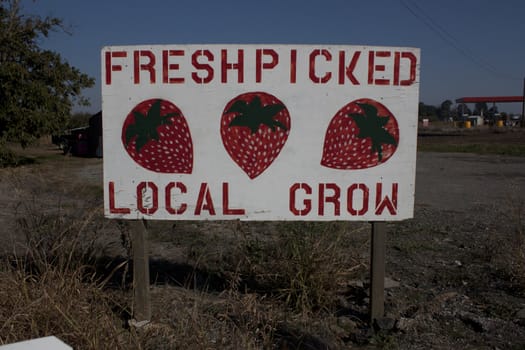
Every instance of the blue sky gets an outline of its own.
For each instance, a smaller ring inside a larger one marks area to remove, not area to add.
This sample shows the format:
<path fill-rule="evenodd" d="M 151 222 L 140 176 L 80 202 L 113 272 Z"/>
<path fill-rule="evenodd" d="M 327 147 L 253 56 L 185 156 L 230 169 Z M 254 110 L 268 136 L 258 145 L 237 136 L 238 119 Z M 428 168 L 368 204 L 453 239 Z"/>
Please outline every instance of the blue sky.
<path fill-rule="evenodd" d="M 57 32 L 41 42 L 43 47 L 59 52 L 69 63 L 98 80 L 95 87 L 84 92 L 93 104 L 86 111 L 95 112 L 101 109 L 100 76 L 100 49 L 108 45 L 237 43 L 244 44 L 272 43 L 279 44 L 332 44 L 421 47 L 421 70 L 420 101 L 437 106 L 447 99 L 453 100 L 465 96 L 522 95 L 525 72 L 525 0 L 290 0 L 267 0 L 263 1 L 239 0 L 127 0 L 84 1 L 70 0 L 22 0 L 23 13 L 62 18 L 73 35 Z M 521 104 L 498 105 L 500 111 L 521 112 Z"/>

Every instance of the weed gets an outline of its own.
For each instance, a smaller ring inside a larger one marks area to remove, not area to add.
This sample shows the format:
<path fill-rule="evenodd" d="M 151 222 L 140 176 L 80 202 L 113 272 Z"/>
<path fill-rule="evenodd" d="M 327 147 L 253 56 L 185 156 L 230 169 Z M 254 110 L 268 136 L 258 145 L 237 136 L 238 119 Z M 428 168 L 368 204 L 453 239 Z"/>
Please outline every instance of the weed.
<path fill-rule="evenodd" d="M 55 188 L 53 193 L 42 193 L 51 187 L 43 176 L 30 174 L 28 176 L 11 178 L 14 205 L 15 236 L 19 237 L 17 245 L 9 256 L 3 256 L 0 271 L 0 343 L 4 344 L 51 335 L 55 335 L 76 349 L 124 349 L 135 348 L 138 343 L 135 337 L 121 327 L 122 322 L 115 310 L 127 309 L 126 299 L 106 290 L 105 282 L 115 270 L 106 272 L 103 276 L 97 275 L 97 260 L 116 248 L 116 244 L 105 233 L 112 230 L 108 222 L 103 219 L 101 205 L 95 205 L 96 199 L 86 196 L 82 189 L 74 186 L 70 188 Z"/>
<path fill-rule="evenodd" d="M 158 310 L 157 321 L 139 334 L 144 348 L 151 349 L 168 349 L 189 347 L 193 349 L 268 349 L 273 347 L 275 326 L 274 311 L 263 304 L 261 299 L 256 294 L 248 294 L 228 293 L 228 298 L 223 298 L 206 293 L 177 287 L 166 286 L 153 291 L 154 309 Z"/>
<path fill-rule="evenodd" d="M 178 222 L 174 239 L 175 224 L 157 223 L 148 228 L 155 243 L 164 242 L 177 246 L 179 263 L 193 268 L 194 277 L 203 279 L 205 283 L 197 283 L 189 275 L 176 287 L 169 285 L 152 287 L 153 324 L 141 329 L 127 329 L 121 326 L 132 309 L 130 291 L 122 286 L 126 285 L 128 262 L 119 258 L 130 254 L 129 239 L 125 222 L 104 220 L 98 186 L 69 181 L 67 169 L 50 178 L 41 174 L 49 170 L 48 163 L 22 169 L 8 169 L 4 173 L 14 194 L 9 208 L 14 209 L 14 234 L 21 239 L 1 270 L 0 306 L 0 342 L 6 343 L 53 334 L 78 349 L 128 348 L 133 349 L 205 348 L 248 349 L 274 348 L 279 344 L 301 344 L 311 334 L 331 332 L 328 326 L 313 322 L 313 314 L 330 315 L 332 307 L 338 303 L 337 296 L 360 264 L 361 247 L 351 244 L 353 234 L 348 223 L 267 223 L 211 222 L 202 223 Z M 295 338 L 284 331 L 296 328 L 298 322 L 307 326 L 301 327 Z M 114 284 L 107 283 L 118 270 L 121 280 Z M 100 274 L 100 258 L 107 262 L 108 270 Z M 221 279 L 217 284 L 207 281 L 210 277 Z"/>
<path fill-rule="evenodd" d="M 5 146 L 0 143 L 0 168 L 11 167 L 15 167 L 23 165 L 33 164 L 35 162 L 34 158 L 17 155 L 17 154 Z"/>
<path fill-rule="evenodd" d="M 386 350 L 393 349 L 397 349 L 398 345 L 394 335 L 385 333 L 383 332 L 379 332 L 374 334 L 370 340 L 370 344 L 380 349 L 384 349 Z"/>
<path fill-rule="evenodd" d="M 16 252 L 19 257 L 23 255 L 27 264 L 38 271 L 45 271 L 49 265 L 63 271 L 73 270 L 87 265 L 94 266 L 98 258 L 103 257 L 120 248 L 116 240 L 109 240 L 103 233 L 108 223 L 103 220 L 101 207 L 90 208 L 78 208 L 66 210 L 59 205 L 55 208 L 42 208 L 40 203 L 35 200 L 18 203 L 16 214 L 17 234 L 25 239 L 24 253 Z"/>
<path fill-rule="evenodd" d="M 187 243 L 189 248 L 187 257 L 196 269 L 208 271 L 210 275 L 218 275 L 223 277 L 230 293 L 256 293 L 268 297 L 275 297 L 294 312 L 310 314 L 320 311 L 326 311 L 336 304 L 337 294 L 349 279 L 353 279 L 364 267 L 361 248 L 352 241 L 356 232 L 351 230 L 348 223 L 337 222 L 323 223 L 296 222 L 292 223 L 268 223 L 257 226 L 263 231 L 252 234 L 245 223 L 232 223 L 233 236 L 224 234 L 219 238 L 210 233 L 202 233 L 193 237 L 193 241 Z"/>
<path fill-rule="evenodd" d="M 252 281 L 253 286 L 272 295 L 276 296 L 295 312 L 310 313 L 328 309 L 335 304 L 336 296 L 340 288 L 342 281 L 347 280 L 355 273 L 355 267 L 360 265 L 357 248 L 348 244 L 350 232 L 347 231 L 347 225 L 335 222 L 331 223 L 301 223 L 283 223 L 278 225 L 272 239 L 261 240 L 244 238 L 237 251 L 239 257 L 234 270 L 241 279 Z"/>
<path fill-rule="evenodd" d="M 525 157 L 525 145 L 517 144 L 498 144 L 490 143 L 460 144 L 442 143 L 440 144 L 434 144 L 418 145 L 418 151 L 431 152 L 446 152 L 465 153 L 488 154 L 514 156 Z"/>
<path fill-rule="evenodd" d="M 86 281 L 84 271 L 80 268 L 66 272 L 49 266 L 37 274 L 27 273 L 21 266 L 4 268 L 0 273 L 1 296 L 0 301 L 0 342 L 3 344 L 51 335 L 55 335 L 76 349 L 98 349 L 102 348 L 127 349 L 134 341 L 129 335 L 124 333 L 120 326 L 120 321 L 112 311 L 116 304 L 115 300 L 105 293 L 100 285 L 94 281 Z"/>

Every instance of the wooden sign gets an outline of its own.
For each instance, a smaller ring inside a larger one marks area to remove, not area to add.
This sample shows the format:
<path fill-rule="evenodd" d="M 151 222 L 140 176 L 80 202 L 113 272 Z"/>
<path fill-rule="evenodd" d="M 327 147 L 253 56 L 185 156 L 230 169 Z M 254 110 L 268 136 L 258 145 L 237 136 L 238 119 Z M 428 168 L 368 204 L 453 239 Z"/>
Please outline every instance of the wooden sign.
<path fill-rule="evenodd" d="M 418 49 L 393 47 L 300 45 L 161 45 L 157 46 L 116 46 L 103 48 L 101 53 L 102 75 L 105 210 L 109 218 L 176 220 L 332 220 L 393 221 L 412 218 L 414 202 L 420 54 Z"/>

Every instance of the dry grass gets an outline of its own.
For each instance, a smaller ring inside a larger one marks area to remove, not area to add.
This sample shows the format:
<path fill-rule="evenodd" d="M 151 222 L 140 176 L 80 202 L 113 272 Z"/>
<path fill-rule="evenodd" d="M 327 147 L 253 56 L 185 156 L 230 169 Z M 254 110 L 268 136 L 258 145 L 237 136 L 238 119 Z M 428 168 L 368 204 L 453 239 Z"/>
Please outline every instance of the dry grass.
<path fill-rule="evenodd" d="M 262 270 L 274 272 L 267 276 L 269 285 L 278 290 L 278 297 L 284 301 L 288 307 L 303 313 L 312 313 L 322 310 L 332 310 L 337 304 L 337 297 L 342 285 L 356 275 L 356 270 L 363 267 L 363 261 L 359 258 L 357 249 L 346 244 L 356 232 L 348 229 L 348 224 L 338 223 L 293 223 L 281 225 L 276 239 L 266 252 L 270 262 L 269 266 L 262 266 Z"/>
<path fill-rule="evenodd" d="M 135 336 L 122 328 L 122 322 L 117 311 L 125 308 L 126 300 L 123 293 L 115 293 L 105 288 L 105 283 L 114 271 L 109 271 L 104 277 L 97 274 L 96 260 L 115 248 L 115 240 L 109 239 L 106 233 L 109 224 L 103 220 L 101 206 L 93 196 L 94 192 L 89 188 L 80 184 L 58 186 L 40 172 L 27 169 L 15 169 L 2 179 L 9 184 L 13 197 L 9 209 L 13 210 L 14 234 L 18 238 L 8 254 L 2 257 L 0 271 L 0 343 L 4 344 L 51 335 L 55 335 L 76 349 L 130 349 L 139 343 Z"/>
<path fill-rule="evenodd" d="M 125 227 L 103 217 L 99 188 L 68 179 L 66 171 L 53 174 L 54 168 L 42 163 L 31 167 L 4 170 L 2 179 L 13 194 L 8 205 L 13 214 L 14 235 L 18 238 L 10 253 L 3 257 L 0 270 L 0 345 L 37 337 L 55 335 L 76 349 L 241 349 L 300 348 L 312 343 L 317 348 L 325 348 L 341 336 L 331 327 L 338 322 L 335 316 L 346 280 L 357 278 L 366 267 L 360 254 L 364 248 L 354 243 L 367 235 L 357 227 L 342 223 L 249 224 L 232 222 L 201 224 L 177 223 L 177 227 L 191 226 L 193 231 L 181 242 L 183 255 L 165 257 L 169 264 L 181 263 L 191 267 L 193 272 L 182 280 L 152 285 L 153 320 L 148 326 L 138 329 L 126 326 L 133 310 L 129 279 L 127 248 L 120 239 Z M 172 239 L 171 225 L 160 224 L 151 229 L 153 240 Z M 204 283 L 196 284 L 197 271 L 204 276 Z M 220 282 L 217 286 L 209 282 L 210 275 Z M 100 265 L 101 261 L 108 262 L 106 268 Z M 367 244 L 366 237 L 360 244 Z"/>
<path fill-rule="evenodd" d="M 263 303 L 258 296 L 253 294 L 246 295 L 233 293 L 218 295 L 169 286 L 153 289 L 153 299 L 155 315 L 153 323 L 143 329 L 140 333 L 144 348 L 151 349 L 193 348 L 198 349 L 264 349 L 272 347 L 276 325 L 275 321 L 270 317 L 276 314 L 270 305 Z"/>
<path fill-rule="evenodd" d="M 129 349 L 137 340 L 122 328 L 122 322 L 115 311 L 123 309 L 125 301 L 105 289 L 105 280 L 96 274 L 95 262 L 97 255 L 103 251 L 97 240 L 87 240 L 83 237 L 91 223 L 94 214 L 89 212 L 87 216 L 70 222 L 64 217 L 33 212 L 19 217 L 18 224 L 21 233 L 25 235 L 26 245 L 24 250 L 20 249 L 15 254 L 4 258 L 0 275 L 0 343 L 8 343 L 51 335 L 55 335 L 76 349 L 99 349 L 104 348 Z"/>
<path fill-rule="evenodd" d="M 81 269 L 70 271 L 59 270 L 50 266 L 36 275 L 25 271 L 25 266 L 19 266 L 5 268 L 0 273 L 0 330 L 2 344 L 51 335 L 55 335 L 76 349 L 127 349 L 134 344 L 135 339 L 121 328 L 121 322 L 112 310 L 116 307 L 115 299 L 105 292 L 100 284 L 95 281 L 86 281 L 85 272 Z"/>
<path fill-rule="evenodd" d="M 248 223 L 236 223 L 229 236 L 223 232 L 220 238 L 204 233 L 194 235 L 195 244 L 186 243 L 190 249 L 187 255 L 192 265 L 214 273 L 223 277 L 230 290 L 243 293 L 256 293 L 280 300 L 286 307 L 295 312 L 309 314 L 332 310 L 337 305 L 338 295 L 347 280 L 358 278 L 367 268 L 366 261 L 361 255 L 367 240 L 356 245 L 357 241 L 367 237 L 367 224 L 353 224 L 340 222 L 322 223 L 295 222 L 297 223 L 267 223 L 259 224 L 258 229 L 253 233 Z"/>

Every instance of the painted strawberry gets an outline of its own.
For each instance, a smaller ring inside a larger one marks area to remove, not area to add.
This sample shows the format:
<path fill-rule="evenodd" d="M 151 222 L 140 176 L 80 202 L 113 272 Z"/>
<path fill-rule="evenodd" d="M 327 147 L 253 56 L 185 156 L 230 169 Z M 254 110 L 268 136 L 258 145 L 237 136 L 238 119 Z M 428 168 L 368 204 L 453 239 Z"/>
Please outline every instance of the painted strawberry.
<path fill-rule="evenodd" d="M 145 168 L 158 173 L 191 173 L 193 165 L 193 148 L 191 135 L 185 118 L 179 108 L 171 102 L 160 99 L 148 99 L 135 106 L 125 119 L 122 129 L 122 142 L 127 152 L 134 161 Z"/>
<path fill-rule="evenodd" d="M 382 104 L 372 99 L 360 99 L 349 103 L 339 110 L 330 122 L 325 135 L 321 165 L 331 168 L 340 169 L 364 169 L 373 167 L 385 162 L 395 153 L 399 142 L 399 127 L 396 119 L 390 111 Z"/>
<path fill-rule="evenodd" d="M 274 96 L 263 92 L 252 92 L 238 95 L 226 105 L 221 119 L 220 130 L 224 147 L 230 156 L 237 164 L 252 179 L 263 173 L 278 156 L 288 138 L 291 123 L 289 112 L 283 103 Z"/>

